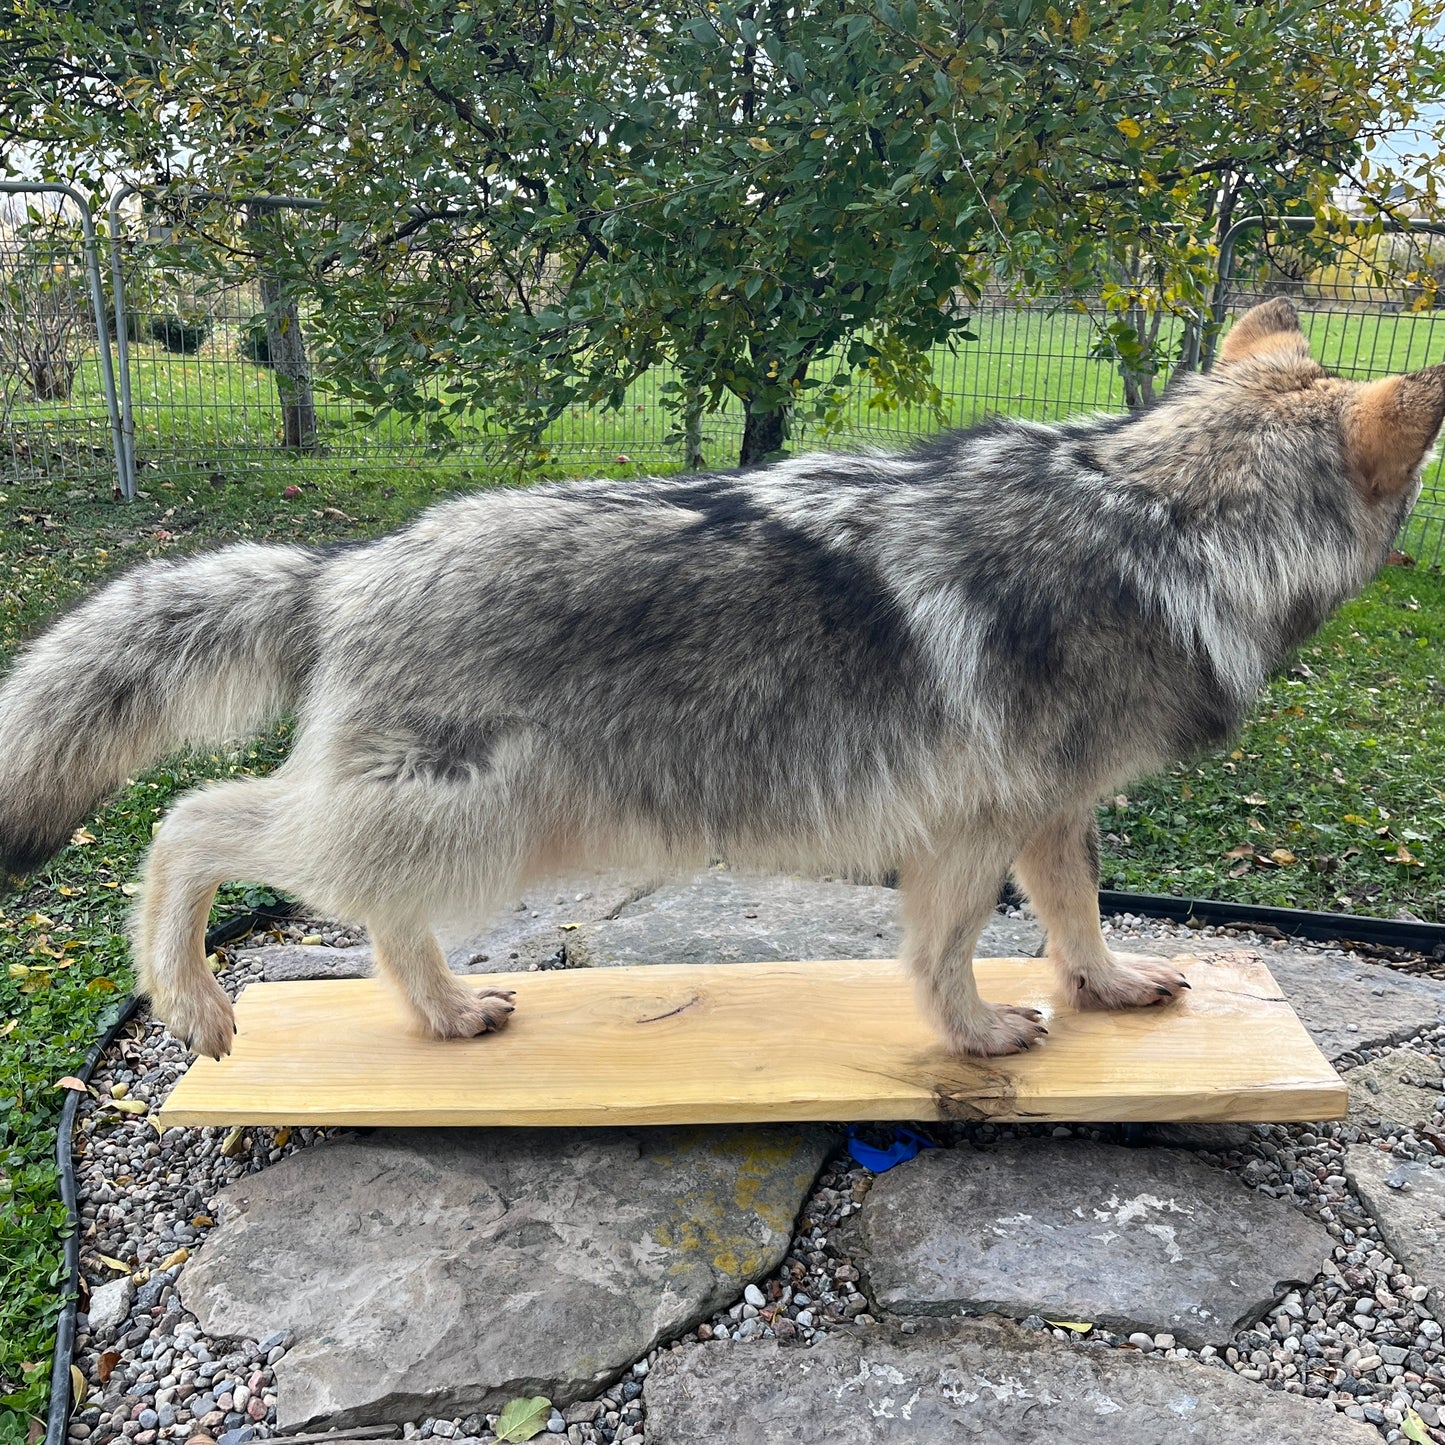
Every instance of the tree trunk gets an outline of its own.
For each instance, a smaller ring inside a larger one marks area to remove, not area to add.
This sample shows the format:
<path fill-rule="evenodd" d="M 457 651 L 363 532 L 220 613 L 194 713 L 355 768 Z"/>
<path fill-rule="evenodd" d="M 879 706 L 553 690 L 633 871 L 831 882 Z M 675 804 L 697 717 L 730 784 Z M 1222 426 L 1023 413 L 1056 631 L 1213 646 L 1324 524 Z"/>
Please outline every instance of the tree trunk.
<path fill-rule="evenodd" d="M 754 412 L 750 407 L 746 414 L 739 464 L 744 467 L 760 464 L 782 449 L 787 434 L 786 415 L 782 410 L 765 413 Z"/>
<path fill-rule="evenodd" d="M 701 391 L 688 397 L 684 421 L 684 469 L 688 471 L 699 471 L 704 469 L 705 461 L 702 451 L 702 424 L 703 402 Z"/>
<path fill-rule="evenodd" d="M 316 413 L 308 362 L 296 298 L 263 264 L 260 282 L 270 364 L 276 383 L 283 421 L 283 445 L 289 449 L 312 450 L 316 442 Z M 259 235 L 265 235 L 267 210 L 263 207 L 250 207 L 247 216 L 247 229 Z"/>

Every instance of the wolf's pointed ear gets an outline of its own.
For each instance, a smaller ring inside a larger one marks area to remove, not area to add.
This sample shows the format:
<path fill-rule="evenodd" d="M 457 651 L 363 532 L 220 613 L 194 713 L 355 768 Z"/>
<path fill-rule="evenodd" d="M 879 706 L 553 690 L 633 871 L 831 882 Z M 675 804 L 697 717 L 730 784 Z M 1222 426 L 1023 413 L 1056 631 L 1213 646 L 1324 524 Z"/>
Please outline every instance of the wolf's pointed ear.
<path fill-rule="evenodd" d="M 1276 298 L 1253 307 L 1235 322 L 1226 336 L 1217 357 L 1217 364 L 1228 364 L 1279 353 L 1282 358 L 1292 355 L 1301 358 L 1308 356 L 1308 341 L 1300 327 L 1296 311 L 1292 303 L 1284 298 Z"/>
<path fill-rule="evenodd" d="M 1409 485 L 1445 420 L 1445 366 L 1435 366 L 1424 370 L 1356 386 L 1346 405 L 1343 420 L 1343 444 L 1345 460 L 1350 473 L 1367 494 L 1377 497 L 1397 494 Z"/>

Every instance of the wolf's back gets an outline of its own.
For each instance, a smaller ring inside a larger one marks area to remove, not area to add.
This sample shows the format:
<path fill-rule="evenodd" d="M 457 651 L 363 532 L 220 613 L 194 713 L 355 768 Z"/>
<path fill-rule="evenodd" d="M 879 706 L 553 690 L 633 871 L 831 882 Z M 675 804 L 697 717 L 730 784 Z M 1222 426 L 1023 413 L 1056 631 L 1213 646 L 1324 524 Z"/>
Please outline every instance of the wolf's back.
<path fill-rule="evenodd" d="M 137 771 L 186 744 L 211 744 L 255 731 L 294 704 L 313 655 L 311 589 L 325 555 L 305 548 L 241 544 L 189 559 L 148 563 L 127 573 L 58 620 L 23 651 L 0 690 L 0 870 L 23 873 L 56 853 L 95 806 Z"/>

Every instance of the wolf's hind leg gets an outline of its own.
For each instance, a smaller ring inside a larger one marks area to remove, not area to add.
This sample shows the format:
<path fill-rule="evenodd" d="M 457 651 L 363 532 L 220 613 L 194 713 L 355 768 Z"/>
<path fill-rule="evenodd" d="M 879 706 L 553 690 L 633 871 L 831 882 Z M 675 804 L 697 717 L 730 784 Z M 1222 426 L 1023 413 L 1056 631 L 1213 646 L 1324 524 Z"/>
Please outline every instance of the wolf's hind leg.
<path fill-rule="evenodd" d="M 953 1049 L 964 1054 L 991 1056 L 1022 1052 L 1048 1032 L 1035 1009 L 985 1003 L 979 996 L 972 968 L 973 948 L 997 901 L 1007 867 L 1007 853 L 982 837 L 954 842 L 947 851 L 915 857 L 902 871 L 904 952 L 913 974 L 921 1006 Z"/>
<path fill-rule="evenodd" d="M 283 828 L 276 826 L 284 811 L 284 784 L 278 777 L 212 784 L 182 798 L 165 818 L 145 859 L 139 905 L 130 922 L 140 991 L 149 996 L 154 1011 L 171 1032 L 195 1052 L 219 1058 L 229 1052 L 235 1029 L 232 1003 L 206 965 L 204 941 L 206 925 L 216 890 L 221 881 L 241 878 L 289 889 L 297 888 L 284 862 Z"/>
<path fill-rule="evenodd" d="M 1015 863 L 1014 872 L 1046 930 L 1049 955 L 1072 1002 L 1079 1008 L 1113 1009 L 1166 1003 L 1190 987 L 1181 972 L 1166 960 L 1146 956 L 1114 954 L 1107 947 L 1099 924 L 1098 901 L 1099 863 L 1097 829 L 1091 808 L 1083 808 L 1056 816 L 1032 838 Z"/>
<path fill-rule="evenodd" d="M 468 1037 L 503 1028 L 512 1012 L 514 992 L 502 989 L 475 990 L 459 982 L 447 966 L 445 957 L 426 918 L 386 913 L 369 915 L 367 923 L 377 967 L 397 986 L 424 1031 L 437 1038 Z"/>

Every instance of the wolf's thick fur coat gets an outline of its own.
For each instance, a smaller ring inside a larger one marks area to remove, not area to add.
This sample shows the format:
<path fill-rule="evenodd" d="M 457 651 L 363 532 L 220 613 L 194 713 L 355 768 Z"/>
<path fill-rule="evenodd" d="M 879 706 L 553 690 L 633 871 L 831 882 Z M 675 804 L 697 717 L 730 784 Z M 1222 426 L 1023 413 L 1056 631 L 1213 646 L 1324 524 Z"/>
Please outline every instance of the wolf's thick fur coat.
<path fill-rule="evenodd" d="M 139 768 L 179 746 L 243 735 L 294 707 L 299 719 L 289 758 L 269 777 L 208 785 L 179 801 L 160 827 L 147 860 L 133 936 L 141 983 L 168 1026 L 200 1052 L 225 1054 L 233 1032 L 231 1005 L 205 966 L 202 936 L 216 885 L 240 878 L 276 885 L 328 916 L 361 921 L 422 1026 L 441 1037 L 473 1034 L 506 1022 L 511 996 L 466 990 L 449 975 L 432 930 L 440 917 L 484 915 L 541 878 L 592 865 L 686 869 L 718 856 L 752 868 L 899 870 L 907 950 L 925 1008 L 957 1050 L 1011 1053 L 1045 1032 L 1036 1013 L 984 1004 L 972 983 L 971 950 L 1011 867 L 1043 920 L 1064 986 L 1080 1004 L 1113 1007 L 1167 1001 L 1185 983 L 1168 964 L 1111 956 L 1099 931 L 1093 803 L 1131 778 L 1228 738 L 1271 670 L 1377 570 L 1418 489 L 1419 467 L 1445 413 L 1445 367 L 1365 386 L 1329 376 L 1312 362 L 1291 307 L 1272 301 L 1236 324 L 1211 375 L 1184 379 L 1152 412 L 1055 426 L 1003 421 L 949 435 L 899 457 L 814 455 L 740 473 L 490 491 L 437 506 L 394 535 L 339 551 L 246 545 L 134 569 L 41 634 L 0 689 L 0 863 L 23 870 L 59 849 L 89 810 Z"/>

